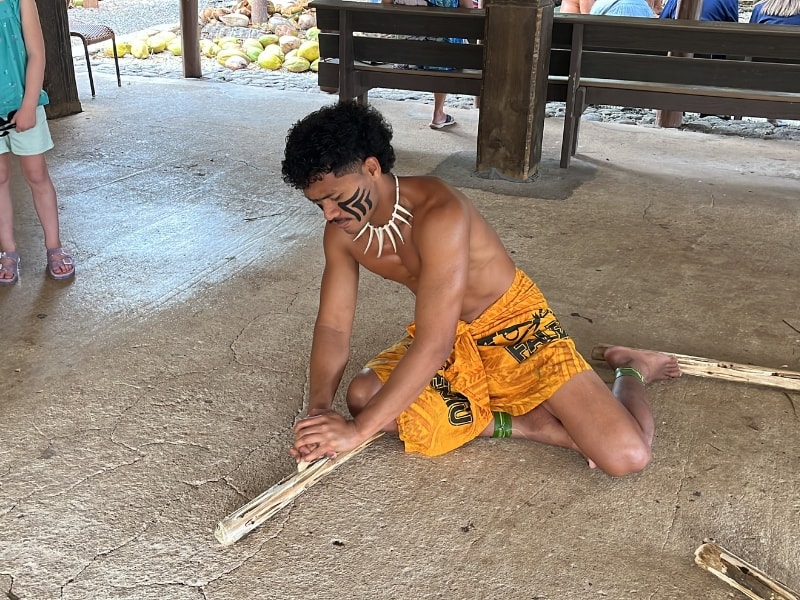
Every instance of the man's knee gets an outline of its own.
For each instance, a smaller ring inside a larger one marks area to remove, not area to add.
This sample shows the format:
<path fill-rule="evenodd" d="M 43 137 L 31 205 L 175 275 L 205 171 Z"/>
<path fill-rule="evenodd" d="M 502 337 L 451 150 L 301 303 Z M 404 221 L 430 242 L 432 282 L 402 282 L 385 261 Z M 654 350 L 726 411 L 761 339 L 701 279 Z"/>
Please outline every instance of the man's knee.
<path fill-rule="evenodd" d="M 610 463 L 605 465 L 599 465 L 606 474 L 616 477 L 621 477 L 637 473 L 645 469 L 651 461 L 652 455 L 651 449 L 643 442 L 632 442 L 617 451 L 611 459 Z"/>
<path fill-rule="evenodd" d="M 369 369 L 363 369 L 360 373 L 353 378 L 349 385 L 346 396 L 346 402 L 350 413 L 354 416 L 360 412 L 380 389 L 382 386 L 381 381 L 373 371 Z"/>

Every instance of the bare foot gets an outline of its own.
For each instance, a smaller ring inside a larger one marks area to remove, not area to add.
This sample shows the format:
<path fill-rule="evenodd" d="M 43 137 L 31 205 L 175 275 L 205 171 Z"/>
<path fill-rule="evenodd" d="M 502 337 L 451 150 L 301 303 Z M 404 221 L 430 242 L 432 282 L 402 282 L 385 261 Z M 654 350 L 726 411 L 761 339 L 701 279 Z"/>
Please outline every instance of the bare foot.
<path fill-rule="evenodd" d="M 525 414 L 512 418 L 512 437 L 521 437 L 528 440 L 574 450 L 582 455 L 587 461 L 591 469 L 596 467 L 595 462 L 585 456 L 569 435 L 559 420 L 542 404 Z"/>
<path fill-rule="evenodd" d="M 678 377 L 682 374 L 676 358 L 672 356 L 654 351 L 638 350 L 621 346 L 612 346 L 605 350 L 604 359 L 611 368 L 630 366 L 638 370 L 642 375 L 647 383 L 662 379 Z"/>

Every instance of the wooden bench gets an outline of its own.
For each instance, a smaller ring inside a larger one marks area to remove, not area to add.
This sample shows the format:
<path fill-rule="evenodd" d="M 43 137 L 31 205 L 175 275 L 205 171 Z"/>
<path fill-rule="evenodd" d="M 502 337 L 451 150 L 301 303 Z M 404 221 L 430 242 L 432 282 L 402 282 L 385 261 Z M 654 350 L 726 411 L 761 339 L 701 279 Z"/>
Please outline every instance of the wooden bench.
<path fill-rule="evenodd" d="M 395 35 L 469 39 L 474 42 L 483 36 L 485 11 L 481 9 L 450 9 L 435 7 L 380 4 L 342 0 L 314 0 L 310 6 L 316 9 L 317 24 L 322 31 L 319 36 L 321 58 L 318 73 L 320 87 L 339 90 L 340 100 L 355 99 L 366 103 L 369 89 L 378 87 L 396 89 L 477 95 L 481 93 L 483 58 L 483 46 L 476 43 L 463 45 L 412 39 L 396 39 Z M 456 70 L 429 70 L 399 68 L 395 65 L 422 65 L 434 67 L 449 67 Z"/>
<path fill-rule="evenodd" d="M 310 6 L 316 9 L 317 24 L 322 31 L 319 36 L 321 59 L 319 65 L 318 80 L 320 87 L 338 91 L 340 99 L 355 99 L 367 103 L 369 89 L 380 88 L 474 95 L 481 96 L 484 45 L 475 42 L 484 36 L 485 9 L 448 9 L 431 6 L 377 4 L 344 0 L 313 0 Z M 550 59 L 550 74 L 556 77 L 548 87 L 548 101 L 566 101 L 571 23 L 561 23 L 554 26 L 559 32 L 559 48 L 554 47 Z M 469 39 L 470 43 L 465 45 L 412 39 L 399 39 L 393 36 L 408 36 Z M 423 65 L 431 67 L 449 67 L 455 70 L 425 70 L 413 68 L 400 68 L 396 65 Z"/>
<path fill-rule="evenodd" d="M 556 23 L 571 23 L 571 62 L 567 79 L 567 103 L 560 165 L 566 168 L 576 151 L 580 118 L 587 105 L 594 104 L 723 115 L 742 115 L 771 118 L 800 119 L 800 27 L 713 22 L 703 22 L 579 15 L 558 15 Z M 725 55 L 726 59 L 690 57 L 692 55 Z M 690 56 L 669 56 L 669 52 L 686 53 Z M 554 76 L 563 83 L 563 76 Z"/>

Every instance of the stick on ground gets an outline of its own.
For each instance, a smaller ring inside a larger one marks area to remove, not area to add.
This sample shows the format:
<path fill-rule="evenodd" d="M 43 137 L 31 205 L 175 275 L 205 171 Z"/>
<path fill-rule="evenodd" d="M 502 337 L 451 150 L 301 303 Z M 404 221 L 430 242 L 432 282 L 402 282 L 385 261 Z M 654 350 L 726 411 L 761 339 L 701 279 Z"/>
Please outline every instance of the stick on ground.
<path fill-rule="evenodd" d="M 220 521 L 215 530 L 215 536 L 222 545 L 231 545 L 274 515 L 327 474 L 362 451 L 370 444 L 384 434 L 379 432 L 351 451 L 340 453 L 335 459 L 323 458 L 313 463 L 302 471 L 285 478 L 230 515 Z"/>
<path fill-rule="evenodd" d="M 788 390 L 800 391 L 800 372 L 742 364 L 667 352 L 663 353 L 676 357 L 679 365 L 684 374 L 760 385 Z M 601 344 L 594 347 L 590 357 L 595 360 L 603 360 L 606 349 L 612 346 L 605 344 Z"/>
<path fill-rule="evenodd" d="M 695 563 L 702 568 L 710 572 L 753 600 L 798 600 L 798 595 L 783 584 L 774 580 L 757 568 L 718 545 L 714 543 L 704 543 L 695 552 Z"/>

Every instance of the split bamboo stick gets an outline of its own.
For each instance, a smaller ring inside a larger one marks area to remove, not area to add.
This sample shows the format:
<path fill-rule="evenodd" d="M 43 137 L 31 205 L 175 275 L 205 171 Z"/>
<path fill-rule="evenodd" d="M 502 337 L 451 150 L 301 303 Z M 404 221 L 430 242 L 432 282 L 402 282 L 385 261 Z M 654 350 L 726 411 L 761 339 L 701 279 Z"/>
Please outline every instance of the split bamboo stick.
<path fill-rule="evenodd" d="M 271 487 L 242 507 L 219 522 L 215 530 L 215 536 L 222 545 L 231 545 L 274 515 L 326 475 L 362 451 L 375 440 L 382 436 L 384 432 L 378 432 L 353 450 L 341 453 L 334 459 L 323 458 L 311 464 L 301 471 L 287 477 Z"/>
<path fill-rule="evenodd" d="M 702 568 L 710 572 L 753 600 L 799 600 L 798 594 L 794 592 L 781 583 L 771 578 L 759 569 L 720 546 L 714 543 L 704 543 L 695 552 L 695 563 Z"/>

